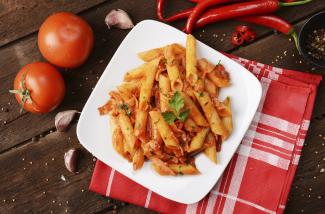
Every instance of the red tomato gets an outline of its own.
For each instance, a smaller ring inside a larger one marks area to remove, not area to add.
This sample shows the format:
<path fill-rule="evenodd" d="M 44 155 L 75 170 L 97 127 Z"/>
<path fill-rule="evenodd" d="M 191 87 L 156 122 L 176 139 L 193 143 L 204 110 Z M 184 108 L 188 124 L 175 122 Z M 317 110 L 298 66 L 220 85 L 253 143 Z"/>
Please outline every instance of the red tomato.
<path fill-rule="evenodd" d="M 44 57 L 51 63 L 60 67 L 67 68 L 74 68 L 79 66 L 85 62 L 89 55 L 92 49 L 94 40 L 93 36 L 93 32 L 89 24 L 80 17 L 71 13 L 65 12 L 60 12 L 50 16 L 44 21 L 39 30 L 38 37 L 38 44 L 40 51 Z"/>
<path fill-rule="evenodd" d="M 18 73 L 15 78 L 14 83 L 14 90 L 9 91 L 15 94 L 16 99 L 21 106 L 26 110 L 33 113 L 46 113 L 54 109 L 60 104 L 64 97 L 65 91 L 65 86 L 64 81 L 61 75 L 56 68 L 51 65 L 47 63 L 41 62 L 37 62 L 26 65 L 22 68 Z"/>

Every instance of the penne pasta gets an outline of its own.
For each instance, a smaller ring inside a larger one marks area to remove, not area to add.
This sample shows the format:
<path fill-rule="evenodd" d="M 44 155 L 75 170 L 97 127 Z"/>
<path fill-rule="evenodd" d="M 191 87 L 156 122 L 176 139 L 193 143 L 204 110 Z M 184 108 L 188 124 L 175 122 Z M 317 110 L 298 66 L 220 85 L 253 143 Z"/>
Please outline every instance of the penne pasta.
<path fill-rule="evenodd" d="M 155 125 L 157 126 L 160 136 L 161 136 L 166 147 L 173 149 L 178 149 L 179 147 L 179 142 L 178 140 L 173 133 L 171 129 L 167 123 L 158 111 L 150 111 L 149 113 L 152 120 L 154 124 Z"/>
<path fill-rule="evenodd" d="M 133 165 L 133 169 L 135 170 L 139 169 L 143 166 L 144 162 L 144 155 L 143 150 L 140 146 L 135 152 L 135 153 L 132 160 Z"/>
<path fill-rule="evenodd" d="M 135 149 L 137 141 L 137 139 L 134 134 L 133 127 L 132 125 L 129 117 L 122 113 L 118 115 L 118 122 L 119 126 L 121 129 L 123 136 L 125 140 L 126 146 L 125 151 L 128 152 L 132 158 L 135 152 Z"/>
<path fill-rule="evenodd" d="M 199 92 L 201 93 L 195 92 L 195 95 L 204 112 L 205 115 L 210 125 L 211 129 L 214 134 L 224 136 L 226 139 L 228 135 L 229 134 L 227 130 L 224 126 L 212 102 L 212 101 L 207 92 Z"/>
<path fill-rule="evenodd" d="M 138 57 L 144 61 L 147 62 L 151 61 L 162 56 L 163 56 L 164 49 L 165 47 L 161 48 L 156 48 L 141 52 L 138 53 Z M 170 45 L 173 48 L 174 52 L 176 55 L 183 54 L 185 55 L 185 48 L 180 45 L 176 43 L 174 43 Z"/>
<path fill-rule="evenodd" d="M 169 164 L 168 167 L 175 173 L 180 175 L 184 175 L 199 174 L 199 172 L 196 167 L 190 164 Z"/>
<path fill-rule="evenodd" d="M 224 101 L 223 103 L 226 107 L 227 111 L 228 109 L 229 114 L 225 115 L 227 116 L 222 117 L 222 121 L 225 127 L 228 131 L 230 133 L 231 133 L 233 129 L 232 118 L 231 106 L 230 99 L 228 96 Z M 222 138 L 223 141 L 226 139 Z"/>
<path fill-rule="evenodd" d="M 152 70 L 157 70 L 159 64 L 160 58 L 157 58 L 138 67 L 127 72 L 124 77 L 124 81 L 130 81 L 139 79 L 145 77 L 147 73 L 151 71 Z"/>
<path fill-rule="evenodd" d="M 228 72 L 224 69 L 223 65 L 220 64 L 220 65 L 215 66 L 215 67 L 212 72 L 208 73 L 207 75 L 210 80 L 218 87 L 226 87 L 230 85 L 230 80 Z"/>
<path fill-rule="evenodd" d="M 123 141 L 124 141 L 123 135 L 120 127 L 119 127 L 117 118 L 113 116 L 111 116 L 111 120 L 110 120 L 112 128 L 112 133 L 113 131 L 112 138 L 112 143 L 113 147 L 117 152 L 119 154 L 123 157 L 125 156 L 124 149 L 124 145 Z"/>
<path fill-rule="evenodd" d="M 198 150 L 201 149 L 204 143 L 206 137 L 210 130 L 208 129 L 210 128 L 204 128 L 195 135 L 190 143 L 189 149 L 188 152 L 193 152 Z"/>
<path fill-rule="evenodd" d="M 145 142 L 146 140 L 146 133 L 147 119 L 147 115 L 148 115 L 147 111 L 139 110 L 137 110 L 136 113 L 134 129 L 134 133 L 135 137 L 137 137 L 141 142 Z"/>
<path fill-rule="evenodd" d="M 159 89 L 160 107 L 161 111 L 164 112 L 168 110 L 168 95 L 171 90 L 170 83 L 169 79 L 165 76 L 164 75 L 160 75 L 159 78 Z"/>
<path fill-rule="evenodd" d="M 154 82 L 155 78 L 155 75 L 157 70 L 158 64 L 151 64 L 151 66 L 147 67 L 146 74 L 146 75 L 142 81 L 141 84 L 139 99 L 139 109 L 141 110 L 145 110 L 147 109 L 150 102 L 151 95 Z"/>
<path fill-rule="evenodd" d="M 197 125 L 202 126 L 209 126 L 208 122 L 206 120 L 198 108 L 191 99 L 186 93 L 181 93 L 184 100 L 184 102 L 185 106 L 189 109 L 190 113 L 189 112 L 190 117 L 194 120 Z"/>
<path fill-rule="evenodd" d="M 151 159 L 152 161 L 152 166 L 155 171 L 161 175 L 176 175 L 176 172 L 175 172 L 171 169 L 168 167 L 167 163 L 164 162 L 158 158 L 155 158 L 155 157 Z"/>
<path fill-rule="evenodd" d="M 198 132 L 199 128 L 195 122 L 190 118 L 189 118 L 185 121 L 184 126 L 185 130 L 189 132 Z"/>
<path fill-rule="evenodd" d="M 218 97 L 219 93 L 219 91 L 218 87 L 216 87 L 212 81 L 206 78 L 204 81 L 205 81 L 205 91 L 207 91 L 208 92 L 210 97 L 213 98 Z"/>
<path fill-rule="evenodd" d="M 155 48 L 150 50 L 149 50 L 138 53 L 138 57 L 144 61 L 147 62 L 151 61 L 162 56 L 163 54 L 163 49 L 161 48 Z"/>
<path fill-rule="evenodd" d="M 119 86 L 117 86 L 118 91 L 124 96 L 122 97 L 132 97 L 133 94 L 137 94 L 139 93 L 140 85 L 141 87 L 141 82 L 139 81 L 129 81 L 131 82 L 126 82 Z"/>
<path fill-rule="evenodd" d="M 192 87 L 193 86 L 195 85 L 198 79 L 197 65 L 196 54 L 196 43 L 195 39 L 192 35 L 188 35 L 187 37 L 186 44 L 186 78 Z"/>
<path fill-rule="evenodd" d="M 217 163 L 217 155 L 216 142 L 215 138 L 211 132 L 207 135 L 205 142 L 205 145 L 207 145 L 207 148 L 205 148 L 204 153 L 212 162 Z"/>
<path fill-rule="evenodd" d="M 183 87 L 183 83 L 180 77 L 180 72 L 178 66 L 179 66 L 176 58 L 173 52 L 173 47 L 172 45 L 168 45 L 164 50 L 164 55 L 166 59 L 166 65 L 168 76 L 170 80 L 171 85 L 171 89 L 174 91 L 182 91 Z"/>

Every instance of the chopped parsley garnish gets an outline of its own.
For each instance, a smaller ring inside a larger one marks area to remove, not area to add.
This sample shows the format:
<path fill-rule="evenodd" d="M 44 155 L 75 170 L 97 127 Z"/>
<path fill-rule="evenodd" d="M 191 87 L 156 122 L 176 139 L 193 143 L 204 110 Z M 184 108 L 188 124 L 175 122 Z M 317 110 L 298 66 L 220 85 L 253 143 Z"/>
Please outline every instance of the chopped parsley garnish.
<path fill-rule="evenodd" d="M 184 107 L 184 101 L 180 93 L 181 92 L 176 91 L 173 96 L 169 101 L 169 107 L 173 109 L 178 113 L 180 110 L 180 109 Z"/>
<path fill-rule="evenodd" d="M 183 122 L 188 118 L 190 110 L 188 109 L 186 109 L 182 111 L 180 111 L 184 106 L 184 101 L 180 93 L 181 92 L 176 91 L 173 96 L 169 101 L 169 107 L 175 112 L 167 111 L 162 113 L 162 115 L 164 119 L 168 124 L 172 124 L 177 119 L 181 120 Z M 176 112 L 176 116 L 175 114 Z"/>
<path fill-rule="evenodd" d="M 127 116 L 131 116 L 131 111 L 128 105 L 124 103 L 120 105 L 119 104 L 119 108 L 123 110 L 124 110 L 127 115 Z"/>
<path fill-rule="evenodd" d="M 183 111 L 178 115 L 178 117 L 177 118 L 183 122 L 187 119 L 190 112 L 190 111 L 191 110 L 187 109 Z"/>
<path fill-rule="evenodd" d="M 169 111 L 165 111 L 167 112 L 163 112 L 162 115 L 165 121 L 169 124 L 171 124 L 175 121 L 176 117 L 174 113 Z"/>
<path fill-rule="evenodd" d="M 216 66 L 221 65 L 221 60 L 219 60 L 217 64 L 216 65 Z"/>

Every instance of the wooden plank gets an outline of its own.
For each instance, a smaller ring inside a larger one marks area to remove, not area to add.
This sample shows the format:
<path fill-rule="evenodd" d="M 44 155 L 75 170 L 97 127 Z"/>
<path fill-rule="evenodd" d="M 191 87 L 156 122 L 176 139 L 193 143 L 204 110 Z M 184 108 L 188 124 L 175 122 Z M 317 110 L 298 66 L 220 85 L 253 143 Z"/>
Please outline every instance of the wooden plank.
<path fill-rule="evenodd" d="M 95 46 L 92 55 L 85 65 L 72 71 L 64 72 L 68 89 L 68 93 L 65 100 L 60 107 L 60 109 L 76 108 L 80 110 L 85 102 L 96 82 L 109 60 L 128 31 L 124 31 L 116 29 L 108 30 L 104 24 L 104 18 L 107 12 L 114 8 L 121 8 L 129 12 L 135 23 L 148 18 L 156 19 L 154 2 L 149 3 L 145 1 L 134 1 L 126 3 L 121 0 L 117 0 L 103 5 L 95 10 L 89 10 L 81 15 L 90 23 L 93 28 L 95 33 Z M 55 112 L 44 116 L 40 116 L 28 114 L 20 115 L 18 106 L 13 97 L 7 93 L 11 86 L 16 73 L 22 66 L 28 63 L 42 59 L 37 49 L 36 36 L 35 34 L 21 40 L 10 46 L 0 48 L 0 64 L 2 65 L 0 69 L 0 80 L 4 86 L 0 88 L 0 108 L 8 109 L 9 112 L 0 112 L 0 141 L 3 142 L 0 146 L 0 151 L 8 149 L 41 133 L 53 128 L 53 119 Z M 228 40 L 237 22 L 225 22 L 218 24 L 212 25 L 195 33 L 197 38 L 218 50 L 228 51 L 233 49 Z M 292 15 L 295 21 L 325 7 L 321 2 L 316 0 L 310 5 L 304 6 L 305 10 L 301 11 L 298 15 L 293 15 L 296 11 L 291 8 L 281 12 L 285 16 Z M 175 1 L 175 7 L 171 7 L 167 4 L 166 9 L 168 14 L 183 7 L 188 7 L 189 3 L 184 6 L 184 1 Z M 260 28 L 256 28 L 258 33 L 259 37 L 271 32 L 269 29 Z M 269 55 L 261 54 L 266 60 Z M 277 39 L 285 36 L 279 35 L 273 39 Z M 137 5 L 142 4 L 141 10 Z M 180 28 L 182 23 L 176 24 Z M 213 34 L 219 35 L 217 39 Z M 253 56 L 255 51 L 250 51 Z M 30 124 L 27 129 L 25 124 Z M 223 42 L 219 42 L 222 38 Z M 3 124 L 6 120 L 6 125 Z M 244 48 L 239 50 L 246 50 Z"/>
<path fill-rule="evenodd" d="M 293 185 L 292 186 L 286 210 L 286 213 L 324 213 L 325 188 L 324 182 L 325 180 L 325 172 L 321 172 L 325 169 L 325 149 L 325 140 L 323 136 L 325 136 L 325 117 L 321 120 L 315 119 L 311 121 L 311 125 L 305 145 L 303 149 L 303 154 L 300 161 Z M 322 90 L 325 91 L 324 83 L 323 85 Z M 320 101 L 315 104 L 319 105 Z M 325 113 L 324 109 L 322 113 Z M 319 136 L 321 133 L 322 137 Z M 322 103 L 324 107 L 324 102 Z"/>
<path fill-rule="evenodd" d="M 0 156 L 1 163 L 0 168 L 1 174 L 6 176 L 0 176 L 0 198 L 1 200 L 0 213 L 41 213 L 53 211 L 53 213 L 65 213 L 65 210 L 75 213 L 81 210 L 85 213 L 95 212 L 104 209 L 112 210 L 114 205 L 121 206 L 117 201 L 111 200 L 87 191 L 94 163 L 92 155 L 85 151 L 78 143 L 75 133 L 75 126 L 67 133 L 59 133 L 57 132 L 51 133 L 37 142 L 29 142 L 25 145 L 17 149 L 14 149 Z M 71 148 L 80 148 L 82 152 L 79 165 L 80 169 L 78 174 L 69 173 L 64 165 L 64 152 Z M 66 181 L 62 180 L 61 175 L 65 177 Z"/>
<path fill-rule="evenodd" d="M 1 0 L 0 3 L 0 47 L 10 42 L 34 32 L 37 31 L 40 25 L 46 17 L 55 12 L 63 11 L 67 11 L 75 13 L 79 13 L 79 12 L 99 4 L 106 0 L 79 1 L 81 0 L 65 0 L 53 1 L 33 0 L 34 1 L 26 0 L 9 0 Z"/>

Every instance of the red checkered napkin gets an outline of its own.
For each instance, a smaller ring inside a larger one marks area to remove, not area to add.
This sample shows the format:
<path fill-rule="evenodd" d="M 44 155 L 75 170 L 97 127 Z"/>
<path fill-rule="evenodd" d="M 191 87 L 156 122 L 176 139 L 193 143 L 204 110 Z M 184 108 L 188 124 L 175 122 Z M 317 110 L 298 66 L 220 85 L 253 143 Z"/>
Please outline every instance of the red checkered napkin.
<path fill-rule="evenodd" d="M 262 98 L 256 114 L 250 126 L 237 151 L 219 181 L 206 197 L 197 203 L 188 205 L 175 202 L 160 196 L 136 183 L 99 161 L 97 161 L 89 189 L 100 194 L 165 213 L 283 213 L 287 199 L 300 157 L 301 151 L 309 125 L 316 94 L 316 90 L 321 79 L 321 76 L 273 67 L 230 55 L 229 56 L 252 72 L 261 82 L 263 90 Z"/>

